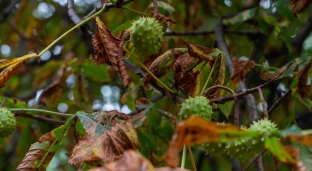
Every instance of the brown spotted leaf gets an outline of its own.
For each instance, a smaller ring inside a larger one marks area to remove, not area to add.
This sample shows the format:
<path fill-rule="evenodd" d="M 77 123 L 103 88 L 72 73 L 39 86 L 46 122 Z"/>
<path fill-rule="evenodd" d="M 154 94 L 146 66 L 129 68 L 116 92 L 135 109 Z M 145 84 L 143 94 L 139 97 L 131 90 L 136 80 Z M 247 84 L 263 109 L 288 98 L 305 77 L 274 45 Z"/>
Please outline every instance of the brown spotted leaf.
<path fill-rule="evenodd" d="M 67 64 L 63 66 L 57 79 L 51 84 L 47 87 L 45 88 L 40 97 L 39 102 L 44 104 L 50 107 L 54 106 L 59 99 L 60 99 L 62 95 L 63 89 L 66 83 L 66 79 L 73 73 L 70 71 L 66 71 L 67 67 Z"/>
<path fill-rule="evenodd" d="M 131 149 L 135 150 L 140 147 L 135 129 L 128 116 L 115 110 L 107 112 L 100 112 L 90 113 L 78 112 L 76 117 L 80 118 L 75 127 L 77 132 L 76 137 L 78 140 L 78 144 L 74 148 L 72 154 L 69 159 L 69 163 L 79 166 L 83 162 L 91 164 L 101 160 L 106 163 L 119 159 L 121 157 L 125 150 Z"/>
<path fill-rule="evenodd" d="M 259 133 L 255 132 L 241 129 L 233 125 L 221 125 L 211 121 L 206 120 L 200 117 L 192 116 L 187 119 L 181 122 L 178 125 L 170 143 L 168 151 L 164 157 L 165 162 L 171 167 L 177 167 L 178 161 L 178 156 L 179 152 L 183 147 L 185 145 L 192 145 L 207 142 L 216 143 L 214 142 L 219 142 L 223 140 L 227 140 L 227 141 L 239 138 L 256 136 Z"/>
<path fill-rule="evenodd" d="M 245 77 L 249 71 L 255 67 L 255 65 L 254 61 L 250 60 L 241 60 L 234 58 L 232 60 L 233 67 L 233 71 L 231 77 L 231 82 L 232 80 L 233 84 L 237 84 L 241 81 L 245 81 Z"/>
<path fill-rule="evenodd" d="M 63 137 L 66 135 L 70 124 L 66 124 L 47 133 L 42 136 L 39 140 L 39 141 L 31 145 L 29 150 L 25 156 L 23 160 L 18 166 L 16 170 L 19 171 L 45 171 L 46 166 L 49 164 L 60 145 L 61 145 Z"/>
<path fill-rule="evenodd" d="M 296 18 L 297 16 L 297 15 L 304 11 L 312 2 L 311 0 L 291 0 L 290 3 L 291 8 L 293 13 Z"/>
<path fill-rule="evenodd" d="M 95 19 L 97 26 L 96 35 L 93 41 L 93 45 L 95 52 L 95 63 L 99 64 L 104 63 L 110 62 L 116 72 L 117 72 L 121 79 L 124 87 L 128 87 L 128 77 L 123 59 L 124 59 L 123 50 L 122 50 L 124 42 L 129 38 L 129 36 L 127 32 L 122 33 L 120 36 L 122 39 L 115 37 L 99 18 L 100 17 L 96 17 Z"/>
<path fill-rule="evenodd" d="M 311 70 L 312 64 L 312 58 L 305 66 L 305 67 L 300 70 L 298 76 L 298 82 L 297 86 L 296 91 L 302 97 L 300 98 L 306 99 L 310 99 L 310 95 L 311 85 L 312 84 L 308 85 L 308 77 Z"/>

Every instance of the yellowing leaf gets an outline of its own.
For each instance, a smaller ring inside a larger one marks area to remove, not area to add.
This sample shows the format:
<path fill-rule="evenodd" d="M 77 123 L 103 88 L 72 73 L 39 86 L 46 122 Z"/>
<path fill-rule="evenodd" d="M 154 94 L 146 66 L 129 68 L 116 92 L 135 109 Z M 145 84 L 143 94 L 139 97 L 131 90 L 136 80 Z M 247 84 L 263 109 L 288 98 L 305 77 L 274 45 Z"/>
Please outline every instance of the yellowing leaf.
<path fill-rule="evenodd" d="M 69 163 L 79 166 L 82 162 L 86 162 L 90 164 L 96 161 L 102 160 L 104 162 L 110 162 L 115 160 L 121 157 L 125 150 L 131 149 L 135 150 L 140 147 L 135 129 L 131 122 L 130 118 L 126 115 L 115 110 L 107 112 L 100 112 L 90 113 L 78 112 L 77 115 L 80 121 L 76 123 L 76 132 L 79 132 L 79 136 L 75 136 L 78 140 L 78 144 L 74 148 L 72 154 L 69 159 Z"/>
<path fill-rule="evenodd" d="M 37 55 L 36 53 L 32 53 L 32 54 L 25 55 L 21 57 L 10 59 L 1 59 L 0 62 L 0 68 L 3 68 L 10 65 L 22 62 L 30 59 L 31 58 L 36 57 Z"/>
<path fill-rule="evenodd" d="M 248 60 L 239 60 L 235 58 L 234 57 L 232 61 L 233 67 L 233 71 L 231 77 L 231 81 L 235 84 L 239 83 L 241 81 L 245 81 L 245 77 L 249 71 L 255 67 L 255 65 L 254 61 Z"/>

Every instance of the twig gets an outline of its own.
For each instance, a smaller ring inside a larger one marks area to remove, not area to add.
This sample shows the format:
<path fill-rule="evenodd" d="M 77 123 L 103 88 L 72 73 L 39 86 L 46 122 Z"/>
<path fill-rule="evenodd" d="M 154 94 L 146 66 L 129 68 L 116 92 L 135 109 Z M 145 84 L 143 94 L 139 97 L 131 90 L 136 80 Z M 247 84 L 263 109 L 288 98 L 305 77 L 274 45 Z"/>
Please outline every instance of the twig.
<path fill-rule="evenodd" d="M 209 31 L 175 31 L 165 32 L 164 35 L 167 36 L 202 36 L 215 34 L 215 31 L 213 30 Z M 253 37 L 257 36 L 261 34 L 260 31 L 256 30 L 244 30 L 242 31 L 224 31 L 224 33 L 229 34 L 245 35 L 248 36 Z"/>
<path fill-rule="evenodd" d="M 234 96 L 235 105 L 234 114 L 234 125 L 239 126 L 239 101 L 237 96 L 235 96 L 235 92 L 231 89 L 225 86 L 219 85 L 215 85 L 217 86 L 213 86 L 209 88 L 204 91 L 204 95 L 208 95 L 210 91 L 214 90 L 212 89 L 220 88 L 226 90 L 230 92 L 232 96 Z"/>
<path fill-rule="evenodd" d="M 194 158 L 191 147 L 189 146 L 191 145 L 187 145 L 188 151 L 190 156 L 191 162 L 193 169 L 193 171 L 197 171 L 197 170 Z"/>
<path fill-rule="evenodd" d="M 169 92 L 173 93 L 175 92 L 168 87 L 160 80 L 148 69 L 145 65 L 141 62 L 140 61 L 135 55 L 130 52 L 127 48 L 123 47 L 123 50 L 133 58 L 146 72 L 158 82 L 158 84 L 160 84 L 163 88 Z"/>
<path fill-rule="evenodd" d="M 254 158 L 253 159 L 250 163 L 249 161 L 249 164 L 242 170 L 245 171 L 255 162 L 256 162 L 257 159 L 261 156 L 262 156 L 262 153 L 263 155 L 266 151 L 266 149 L 263 150 L 263 151 Z"/>
<path fill-rule="evenodd" d="M 68 117 L 70 117 L 74 115 L 72 114 L 61 113 L 57 112 L 51 111 L 39 109 L 25 108 L 9 108 L 10 111 L 15 112 L 36 112 L 47 113 L 53 115 Z"/>
<path fill-rule="evenodd" d="M 289 90 L 281 97 L 269 108 L 268 113 L 269 114 L 271 114 L 275 108 L 277 108 L 280 103 L 289 95 L 291 94 L 291 90 Z"/>
<path fill-rule="evenodd" d="M 258 87 L 262 88 L 263 87 L 267 85 L 273 81 L 272 79 L 271 81 L 269 81 L 256 87 L 248 89 L 244 91 L 231 96 L 226 97 L 222 97 L 215 99 L 211 99 L 213 100 L 209 101 L 217 104 L 222 104 L 228 101 L 234 100 L 235 98 L 239 98 L 238 99 L 243 97 L 254 92 L 258 91 Z"/>
<path fill-rule="evenodd" d="M 158 4 L 156 0 L 152 0 L 154 8 L 154 10 L 153 17 L 157 17 L 158 13 Z"/>
<path fill-rule="evenodd" d="M 266 103 L 263 96 L 262 90 L 259 86 L 258 89 L 258 90 L 260 98 L 262 105 L 263 110 L 264 118 L 269 118 L 267 109 L 266 104 Z"/>
<path fill-rule="evenodd" d="M 20 2 L 20 0 L 14 0 L 16 1 L 12 1 L 4 10 L 1 16 L 0 17 L 0 24 L 6 20 L 11 12 L 12 12 L 12 10 L 15 6 L 16 4 Z"/>
<path fill-rule="evenodd" d="M 46 123 L 60 125 L 62 125 L 66 123 L 66 121 L 62 121 L 53 119 L 47 117 L 41 116 L 36 116 L 36 115 L 34 116 L 30 114 L 23 113 L 17 112 L 19 113 L 15 113 L 13 114 L 17 117 L 21 117 L 33 119 Z"/>

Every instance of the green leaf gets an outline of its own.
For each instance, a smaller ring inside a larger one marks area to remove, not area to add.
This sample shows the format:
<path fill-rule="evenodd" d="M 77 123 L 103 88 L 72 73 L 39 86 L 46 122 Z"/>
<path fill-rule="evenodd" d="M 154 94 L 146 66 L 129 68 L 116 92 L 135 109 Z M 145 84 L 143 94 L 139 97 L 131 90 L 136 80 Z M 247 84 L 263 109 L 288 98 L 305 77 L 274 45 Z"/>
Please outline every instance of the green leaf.
<path fill-rule="evenodd" d="M 281 131 L 281 135 L 284 136 L 288 135 L 289 134 L 300 134 L 301 132 L 301 128 L 296 125 L 292 125 L 292 126 L 286 129 Z"/>
<path fill-rule="evenodd" d="M 173 7 L 169 4 L 163 1 L 157 1 L 158 5 L 158 7 L 164 9 L 166 12 L 171 13 L 175 11 L 174 7 Z M 150 7 L 153 7 L 153 3 L 152 4 L 151 2 Z"/>
<path fill-rule="evenodd" d="M 29 108 L 29 107 L 26 102 L 20 100 L 16 98 L 10 98 L 4 97 L 0 97 L 0 104 L 1 102 L 3 106 L 10 108 Z"/>
<path fill-rule="evenodd" d="M 285 150 L 283 146 L 280 142 L 277 137 L 268 137 L 270 138 L 266 138 L 265 143 L 265 148 L 269 151 L 282 162 L 285 163 L 291 162 L 295 162 L 295 159 L 290 156 Z"/>
<path fill-rule="evenodd" d="M 251 9 L 245 10 L 242 12 L 238 14 L 233 17 L 228 19 L 224 19 L 223 22 L 223 23 L 227 25 L 230 24 L 234 24 L 246 21 L 247 20 L 252 19 L 255 15 L 255 14 L 258 9 L 259 8 L 253 8 Z"/>
<path fill-rule="evenodd" d="M 117 33 L 122 31 L 125 30 L 126 30 L 132 26 L 132 20 L 127 20 L 127 21 L 121 24 L 116 28 L 112 31 L 112 34 L 117 34 Z"/>
<path fill-rule="evenodd" d="M 107 82 L 111 81 L 111 79 L 109 75 L 108 71 L 105 65 L 97 65 L 89 63 L 90 64 L 81 64 L 81 68 L 82 68 L 85 75 L 90 78 L 94 80 L 94 81 L 103 82 Z"/>

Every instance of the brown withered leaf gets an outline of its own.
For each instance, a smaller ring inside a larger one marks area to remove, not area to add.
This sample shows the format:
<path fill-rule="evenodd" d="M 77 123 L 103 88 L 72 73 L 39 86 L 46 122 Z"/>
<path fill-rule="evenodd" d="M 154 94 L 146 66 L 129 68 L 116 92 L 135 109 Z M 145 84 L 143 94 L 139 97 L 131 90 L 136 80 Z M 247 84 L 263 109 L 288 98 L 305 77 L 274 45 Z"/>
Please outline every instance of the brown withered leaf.
<path fill-rule="evenodd" d="M 190 56 L 191 56 L 198 59 L 202 62 L 203 61 L 208 62 L 211 68 L 214 65 L 216 65 L 214 71 L 209 71 L 214 73 L 212 75 L 211 79 L 214 80 L 213 86 L 219 85 L 223 85 L 224 81 L 224 75 L 225 69 L 223 59 L 224 53 L 218 49 L 214 48 L 209 48 L 189 43 L 187 46 Z M 220 89 L 215 89 L 204 95 L 210 100 L 217 97 L 220 91 Z M 200 77 L 198 78 L 197 79 L 197 88 L 195 89 L 197 92 L 201 90 L 206 78 Z M 206 73 L 200 73 L 205 77 Z M 198 95 L 198 93 L 196 93 L 192 95 Z M 218 72 L 213 72 L 216 71 Z"/>
<path fill-rule="evenodd" d="M 120 36 L 122 39 L 115 37 L 99 18 L 100 17 L 96 17 L 95 19 L 97 26 L 96 34 L 94 39 L 92 41 L 94 49 L 95 57 L 94 55 L 95 63 L 98 64 L 107 63 L 112 65 L 114 69 L 118 74 L 122 81 L 124 87 L 128 87 L 128 76 L 125 67 L 124 60 L 123 62 L 124 57 L 122 48 L 124 43 L 129 37 L 128 33 L 126 32 L 122 33 Z"/>
<path fill-rule="evenodd" d="M 175 61 L 172 71 L 173 70 L 176 86 L 180 86 L 186 95 L 189 96 L 193 93 L 197 83 L 195 81 L 199 73 L 199 71 L 195 72 L 189 71 L 187 67 L 188 67 L 189 64 L 195 60 L 195 58 L 191 57 L 188 52 L 184 53 Z"/>
<path fill-rule="evenodd" d="M 80 135 L 75 137 L 78 139 L 78 144 L 74 148 L 72 154 L 69 159 L 69 163 L 79 166 L 83 162 L 93 165 L 96 161 L 102 160 L 104 163 L 113 161 L 121 157 L 124 151 L 130 149 L 137 150 L 140 146 L 136 131 L 130 119 L 126 114 L 120 113 L 116 110 L 114 110 L 107 112 L 98 112 L 90 113 L 78 112 L 77 115 L 80 121 L 76 123 L 76 131 Z"/>
<path fill-rule="evenodd" d="M 45 134 L 35 143 L 31 145 L 23 160 L 18 166 L 16 170 L 19 171 L 44 171 L 46 170 L 46 166 L 49 164 L 57 150 L 62 141 L 62 139 L 67 133 L 68 127 L 64 125 L 63 125 Z"/>
<path fill-rule="evenodd" d="M 144 171 L 189 171 L 189 170 L 177 168 L 172 169 L 172 168 L 167 167 L 159 168 L 155 169 L 151 163 L 143 156 L 139 153 L 133 150 L 129 150 L 125 151 L 122 157 L 116 161 L 108 163 L 106 163 L 104 167 L 96 168 L 87 171 L 139 171 L 137 170 Z"/>
<path fill-rule="evenodd" d="M 145 158 L 139 153 L 133 150 L 128 150 L 124 152 L 121 158 L 116 161 L 110 162 L 105 164 L 105 166 L 101 168 L 95 168 L 88 171 L 139 171 L 137 170 L 144 171 L 153 171 L 155 170 L 152 164 Z"/>
<path fill-rule="evenodd" d="M 41 94 L 40 99 L 39 97 L 39 102 L 44 104 L 50 107 L 54 106 L 59 99 L 60 99 L 62 95 L 63 89 L 66 83 L 66 79 L 73 73 L 70 71 L 66 71 L 66 70 L 68 67 L 66 63 L 61 69 L 60 73 L 58 77 L 54 82 L 44 89 L 44 90 Z"/>
<path fill-rule="evenodd" d="M 291 8 L 293 13 L 296 18 L 297 16 L 297 15 L 304 11 L 312 2 L 311 0 L 291 0 L 290 3 Z"/>
<path fill-rule="evenodd" d="M 294 141 L 301 144 L 312 147 L 312 135 L 310 134 L 290 134 L 286 136 L 286 137 L 292 141 Z"/>
<path fill-rule="evenodd" d="M 169 71 L 172 67 L 177 58 L 181 55 L 187 50 L 185 49 L 171 49 L 159 56 L 150 64 L 149 69 L 154 75 L 160 78 L 161 77 Z M 145 79 L 144 77 L 144 83 L 147 84 L 150 82 L 151 76 L 148 75 Z"/>
<path fill-rule="evenodd" d="M 278 69 L 278 71 L 274 73 L 269 72 L 268 70 L 264 70 L 261 74 L 261 78 L 266 81 L 268 81 L 274 79 L 276 80 L 282 78 L 284 73 L 285 73 L 286 70 L 290 68 L 290 69 L 295 70 L 298 65 L 301 61 L 299 58 L 297 58 L 293 61 L 292 61 L 288 64 L 287 64 L 284 66 Z"/>
<path fill-rule="evenodd" d="M 295 158 L 295 162 L 287 161 L 284 163 L 290 166 L 294 171 L 308 171 L 307 167 L 304 164 L 300 159 L 299 150 L 291 146 L 284 146 L 284 149 L 294 160 Z"/>
<path fill-rule="evenodd" d="M 178 125 L 170 143 L 168 151 L 163 157 L 165 162 L 171 167 L 175 168 L 179 162 L 179 158 L 178 156 L 179 152 L 183 147 L 185 145 L 192 145 L 207 142 L 219 142 L 224 139 L 229 140 L 249 136 L 254 136 L 258 133 L 241 129 L 233 125 L 220 125 L 215 123 L 196 116 L 192 116 L 187 119 L 181 122 Z"/>
<path fill-rule="evenodd" d="M 177 23 L 170 18 L 166 16 L 159 13 L 155 16 L 153 16 L 153 17 L 165 25 L 165 26 L 170 27 L 171 24 L 173 24 Z M 154 15 L 154 12 L 152 12 L 152 15 Z"/>
<path fill-rule="evenodd" d="M 79 109 L 89 110 L 87 109 L 91 107 L 88 106 L 89 102 L 89 95 L 83 81 L 83 77 L 81 68 L 79 68 L 76 73 L 76 82 L 74 88 L 74 99 L 75 103 Z"/>
<path fill-rule="evenodd" d="M 298 82 L 296 91 L 298 92 L 301 97 L 302 98 L 306 99 L 310 99 L 310 95 L 311 85 L 312 84 L 308 85 L 308 79 L 309 73 L 311 69 L 312 65 L 312 58 L 307 65 L 299 71 L 298 78 Z"/>
<path fill-rule="evenodd" d="M 241 81 L 245 81 L 245 77 L 249 71 L 255 67 L 255 65 L 254 61 L 250 60 L 241 60 L 234 58 L 232 60 L 233 67 L 233 71 L 230 78 L 233 83 L 233 84 L 237 84 Z"/>

